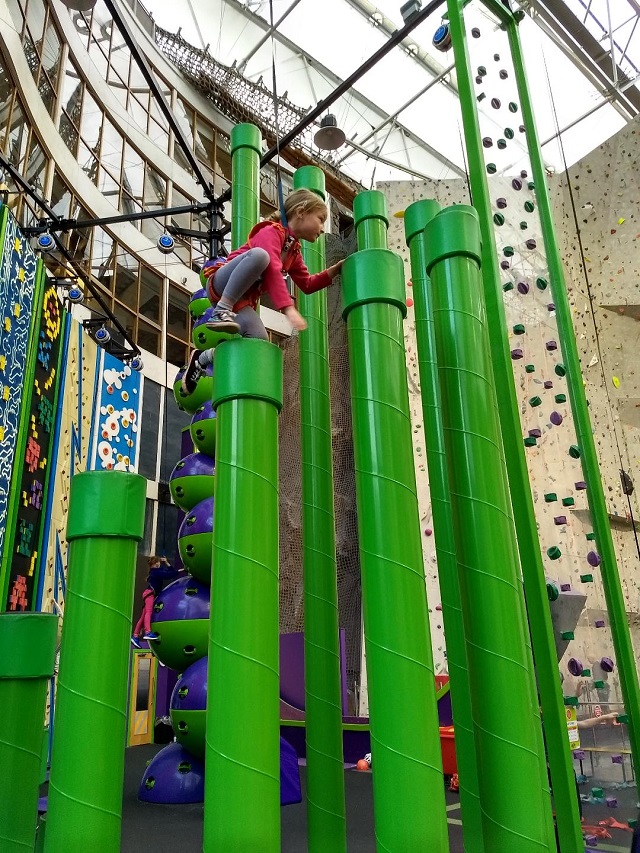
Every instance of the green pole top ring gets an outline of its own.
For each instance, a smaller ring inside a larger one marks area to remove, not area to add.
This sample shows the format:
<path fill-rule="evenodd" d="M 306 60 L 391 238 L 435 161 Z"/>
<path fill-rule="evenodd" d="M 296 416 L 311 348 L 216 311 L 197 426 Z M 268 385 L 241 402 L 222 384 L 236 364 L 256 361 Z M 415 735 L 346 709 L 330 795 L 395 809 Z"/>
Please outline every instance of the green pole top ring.
<path fill-rule="evenodd" d="M 441 206 L 436 200 L 425 199 L 414 202 L 406 208 L 404 215 L 405 236 L 407 244 L 410 244 L 412 240 L 418 233 L 423 231 L 428 222 L 441 211 Z"/>
<path fill-rule="evenodd" d="M 343 308 L 342 315 L 345 320 L 352 309 L 370 303 L 388 303 L 396 306 L 405 318 L 407 312 L 403 263 L 400 257 L 388 249 L 366 249 L 346 257 L 342 270 L 342 286 Z"/>
<path fill-rule="evenodd" d="M 47 613 L 1 613 L 0 618 L 0 679 L 50 678 L 54 673 L 55 656 L 58 626 L 58 616 Z"/>
<path fill-rule="evenodd" d="M 258 127 L 249 123 L 241 123 L 233 127 L 230 139 L 230 150 L 232 155 L 239 149 L 245 147 L 253 149 L 260 155 L 262 152 L 262 139 L 260 131 Z"/>
<path fill-rule="evenodd" d="M 325 174 L 319 167 L 309 165 L 298 168 L 294 173 L 293 178 L 293 186 L 295 190 L 304 188 L 313 191 L 324 200 L 326 199 L 325 180 Z"/>
<path fill-rule="evenodd" d="M 213 408 L 233 399 L 246 398 L 260 399 L 271 403 L 280 411 L 283 404 L 283 353 L 276 345 L 264 340 L 253 338 L 241 338 L 225 342 L 216 349 L 213 398 Z"/>
<path fill-rule="evenodd" d="M 428 274 L 435 263 L 448 258 L 459 256 L 471 257 L 480 267 L 481 263 L 481 238 L 477 211 L 472 206 L 462 205 L 454 205 L 443 210 L 432 219 L 425 227 L 426 265 Z"/>
<path fill-rule="evenodd" d="M 126 538 L 141 541 L 144 535 L 144 523 L 146 496 L 146 479 L 138 474 L 124 471 L 102 470 L 80 472 L 72 477 L 67 528 L 67 540 L 71 541 L 78 538 L 89 537 L 101 537 Z"/>
<path fill-rule="evenodd" d="M 355 196 L 353 205 L 354 225 L 356 229 L 361 222 L 368 219 L 382 219 L 388 227 L 389 221 L 387 209 L 386 198 L 382 192 L 375 190 L 363 192 Z"/>

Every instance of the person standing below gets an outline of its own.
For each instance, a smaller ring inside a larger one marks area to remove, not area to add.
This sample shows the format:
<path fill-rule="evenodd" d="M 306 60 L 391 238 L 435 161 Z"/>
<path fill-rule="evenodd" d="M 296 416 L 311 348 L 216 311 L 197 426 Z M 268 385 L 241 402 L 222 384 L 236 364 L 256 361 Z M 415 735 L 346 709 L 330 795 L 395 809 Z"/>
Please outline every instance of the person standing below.
<path fill-rule="evenodd" d="M 257 311 L 258 300 L 263 293 L 268 295 L 275 310 L 283 312 L 295 330 L 302 331 L 308 325 L 295 306 L 284 278 L 287 274 L 304 293 L 309 294 L 328 287 L 341 270 L 343 260 L 314 275 L 310 274 L 302 258 L 300 240 L 315 242 L 323 233 L 328 213 L 326 205 L 317 194 L 307 189 L 298 189 L 289 194 L 284 202 L 283 213 L 274 213 L 271 218 L 261 222 L 252 228 L 247 243 L 232 252 L 227 259 L 217 259 L 204 265 L 202 272 L 208 283 L 207 291 L 214 308 L 211 318 L 205 325 L 210 330 L 239 334 L 245 337 L 267 340 L 268 334 Z M 193 392 L 199 379 L 213 361 L 213 349 L 201 351 L 193 350 L 181 381 L 182 390 L 186 395 Z"/>
<path fill-rule="evenodd" d="M 131 642 L 136 648 L 142 648 L 140 640 L 158 640 L 158 634 L 151 631 L 151 620 L 155 598 L 161 592 L 165 585 L 185 573 L 184 570 L 173 569 L 166 557 L 150 556 L 148 560 L 149 573 L 147 577 L 147 585 L 142 594 L 143 605 L 141 613 L 132 635 Z"/>

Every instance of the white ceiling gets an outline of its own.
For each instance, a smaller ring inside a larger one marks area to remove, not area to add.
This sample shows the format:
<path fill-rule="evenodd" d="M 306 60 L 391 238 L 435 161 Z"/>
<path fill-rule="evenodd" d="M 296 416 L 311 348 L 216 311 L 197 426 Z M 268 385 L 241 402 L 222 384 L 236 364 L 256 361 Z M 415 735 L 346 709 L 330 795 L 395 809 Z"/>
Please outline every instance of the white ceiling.
<path fill-rule="evenodd" d="M 180 28 L 182 37 L 198 48 L 206 48 L 217 61 L 229 65 L 236 64 L 249 79 L 273 86 L 272 61 L 275 57 L 276 91 L 304 109 L 314 106 L 375 52 L 402 23 L 401 0 L 330 0 L 271 0 L 229 0 L 142 0 L 158 25 L 174 33 Z M 440 53 L 432 45 L 433 34 L 441 22 L 440 9 L 358 81 L 357 85 L 330 107 L 347 136 L 347 144 L 329 155 L 329 159 L 366 187 L 378 181 L 427 177 L 443 179 L 466 173 L 455 76 L 449 69 L 453 62 L 452 52 Z M 611 72 L 614 83 L 619 68 L 633 81 L 640 65 L 640 31 L 637 0 L 526 0 L 522 5 L 528 13 L 520 27 L 544 160 L 557 172 L 580 159 L 620 129 L 630 117 L 611 97 L 611 90 L 591 75 L 579 49 L 560 48 L 548 34 L 560 41 L 549 7 L 563 5 L 563 11 L 572 11 L 607 54 L 613 49 Z M 489 58 L 505 40 L 476 0 L 474 15 L 484 20 L 483 49 Z M 488 99 L 478 106 L 490 122 Z M 563 152 L 558 145 L 557 129 L 562 132 Z M 269 26 L 272 14 L 275 26 L 273 36 Z"/>

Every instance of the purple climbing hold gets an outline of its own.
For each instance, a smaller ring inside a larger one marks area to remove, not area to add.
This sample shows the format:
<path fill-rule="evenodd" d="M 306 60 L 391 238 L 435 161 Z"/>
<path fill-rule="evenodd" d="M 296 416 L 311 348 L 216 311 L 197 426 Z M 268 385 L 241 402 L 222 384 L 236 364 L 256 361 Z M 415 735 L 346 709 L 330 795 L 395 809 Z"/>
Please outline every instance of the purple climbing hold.
<path fill-rule="evenodd" d="M 579 481 L 574 484 L 575 489 L 578 490 L 586 490 L 587 488 L 587 483 L 584 481 Z"/>
<path fill-rule="evenodd" d="M 543 384 L 543 386 L 545 389 L 549 389 L 553 387 L 553 382 L 550 380 L 545 380 Z"/>
<path fill-rule="evenodd" d="M 620 755 L 612 755 L 611 757 L 612 763 L 617 764 L 623 764 L 623 756 L 619 754 Z"/>
<path fill-rule="evenodd" d="M 528 249 L 532 250 L 536 249 L 537 244 L 535 239 L 528 239 L 525 244 Z"/>
<path fill-rule="evenodd" d="M 513 189 L 518 191 L 522 189 L 522 182 L 519 178 L 514 178 L 512 181 L 512 185 Z"/>
<path fill-rule="evenodd" d="M 480 38 L 481 34 L 481 32 L 479 28 L 475 27 L 471 29 L 471 34 L 473 38 Z"/>
<path fill-rule="evenodd" d="M 526 179 L 528 177 L 528 173 L 525 169 L 521 170 L 521 171 L 520 175 L 522 179 Z"/>
<path fill-rule="evenodd" d="M 559 586 L 562 592 L 567 592 L 571 590 L 571 584 L 569 583 L 563 583 Z"/>
<path fill-rule="evenodd" d="M 558 346 L 556 341 L 552 339 L 545 343 L 545 348 L 546 346 L 547 351 L 553 351 L 557 350 Z"/>
<path fill-rule="evenodd" d="M 517 360 L 523 358 L 523 350 L 520 348 L 516 348 L 512 350 L 511 351 L 511 357 L 513 360 Z"/>
<path fill-rule="evenodd" d="M 483 147 L 488 148 L 492 147 L 493 143 L 491 137 L 484 137 L 482 141 Z"/>
<path fill-rule="evenodd" d="M 499 209 L 503 209 L 507 207 L 507 202 L 505 198 L 501 197 L 496 200 L 496 204 Z"/>
<path fill-rule="evenodd" d="M 558 526 L 565 525 L 567 524 L 567 520 L 566 516 L 562 515 L 560 516 L 554 517 L 554 524 Z"/>
<path fill-rule="evenodd" d="M 530 288 L 528 283 L 523 281 L 519 281 L 517 285 L 517 289 L 520 294 L 525 295 L 529 293 Z"/>
<path fill-rule="evenodd" d="M 587 561 L 591 567 L 595 567 L 599 566 L 601 562 L 601 558 L 599 554 L 594 551 L 590 551 L 587 555 Z"/>
<path fill-rule="evenodd" d="M 585 751 L 580 749 L 577 749 L 573 751 L 573 755 L 574 759 L 579 760 L 585 760 L 586 756 L 586 752 Z"/>
<path fill-rule="evenodd" d="M 550 420 L 553 425 L 558 426 L 562 424 L 563 420 L 562 416 L 559 412 L 555 411 L 550 414 Z"/>
<path fill-rule="evenodd" d="M 605 627 L 605 621 L 603 620 L 596 620 L 594 624 L 596 628 L 601 628 Z"/>
<path fill-rule="evenodd" d="M 491 99 L 491 104 L 492 108 L 497 109 L 501 108 L 501 102 L 497 97 L 496 99 L 495 97 Z"/>
<path fill-rule="evenodd" d="M 574 676 L 580 676 L 584 668 L 582 663 L 579 659 L 575 658 L 570 658 L 567 665 L 570 673 Z"/>
<path fill-rule="evenodd" d="M 548 303 L 547 306 L 547 308 L 549 312 L 554 312 L 555 310 L 555 304 L 553 303 Z"/>
<path fill-rule="evenodd" d="M 618 803 L 617 798 L 613 797 L 607 797 L 605 803 L 606 801 L 606 806 L 609 808 L 616 808 L 618 807 Z"/>
<path fill-rule="evenodd" d="M 508 260 L 502 260 L 500 265 L 502 270 L 506 270 L 510 269 L 510 264 Z"/>
<path fill-rule="evenodd" d="M 508 73 L 505 69 L 501 69 L 499 72 L 499 75 L 500 79 L 504 80 L 508 78 Z"/>
<path fill-rule="evenodd" d="M 608 672 L 613 672 L 614 668 L 614 663 L 612 659 L 608 657 L 603 657 L 600 661 L 600 665 L 603 671 Z"/>
<path fill-rule="evenodd" d="M 533 428 L 528 431 L 528 435 L 533 438 L 540 438 L 542 433 L 541 434 L 541 429 L 537 428 Z"/>

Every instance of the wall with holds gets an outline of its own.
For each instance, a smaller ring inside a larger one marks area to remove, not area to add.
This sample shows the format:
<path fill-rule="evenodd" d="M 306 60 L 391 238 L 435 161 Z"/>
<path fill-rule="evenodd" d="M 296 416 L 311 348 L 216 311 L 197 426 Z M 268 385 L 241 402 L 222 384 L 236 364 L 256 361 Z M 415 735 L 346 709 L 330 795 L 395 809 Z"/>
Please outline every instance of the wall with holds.
<path fill-rule="evenodd" d="M 602 659 L 614 659 L 603 590 L 598 571 L 599 557 L 592 533 L 579 447 L 569 405 L 559 339 L 535 204 L 535 190 L 525 167 L 515 175 L 500 174 L 499 167 L 490 177 L 496 238 L 512 362 L 543 562 L 547 579 L 557 585 L 560 601 L 552 610 L 567 695 L 580 692 L 583 702 L 601 703 L 620 701 L 616 671 L 610 673 L 601 667 Z M 446 648 L 439 608 L 439 591 L 425 455 L 409 257 L 405 242 L 402 213 L 415 199 L 434 198 L 444 206 L 468 202 L 469 194 L 464 180 L 443 182 L 396 182 L 377 185 L 387 198 L 390 214 L 389 247 L 403 257 L 406 272 L 408 316 L 404 327 L 420 509 L 434 656 L 438 672 L 446 668 Z M 622 451 L 625 468 L 629 463 L 629 442 L 634 443 L 633 432 L 622 437 L 622 421 L 613 408 L 602 377 L 596 382 L 588 371 L 586 377 L 591 417 L 596 434 L 605 493 L 608 499 L 621 577 L 632 618 L 640 609 L 631 596 L 639 593 L 635 573 L 637 554 L 627 541 L 634 536 L 623 509 L 618 444 Z M 567 263 L 569 295 L 575 310 L 582 287 L 576 287 L 573 256 L 567 249 L 573 237 L 561 227 L 559 236 Z M 584 365 L 592 360 L 593 353 L 585 354 L 589 343 L 594 347 L 595 335 L 583 317 L 573 317 Z M 627 376 L 615 354 L 624 337 L 606 340 L 606 355 L 597 358 L 612 359 L 619 373 Z M 563 218 L 564 189 L 556 178 L 553 189 L 559 223 Z M 575 606 L 564 606 L 571 596 L 581 597 L 583 604 L 574 615 Z M 572 676 L 577 661 L 585 675 Z M 530 250 L 526 241 L 533 239 L 536 245 Z M 560 635 L 574 638 L 560 641 Z"/>

